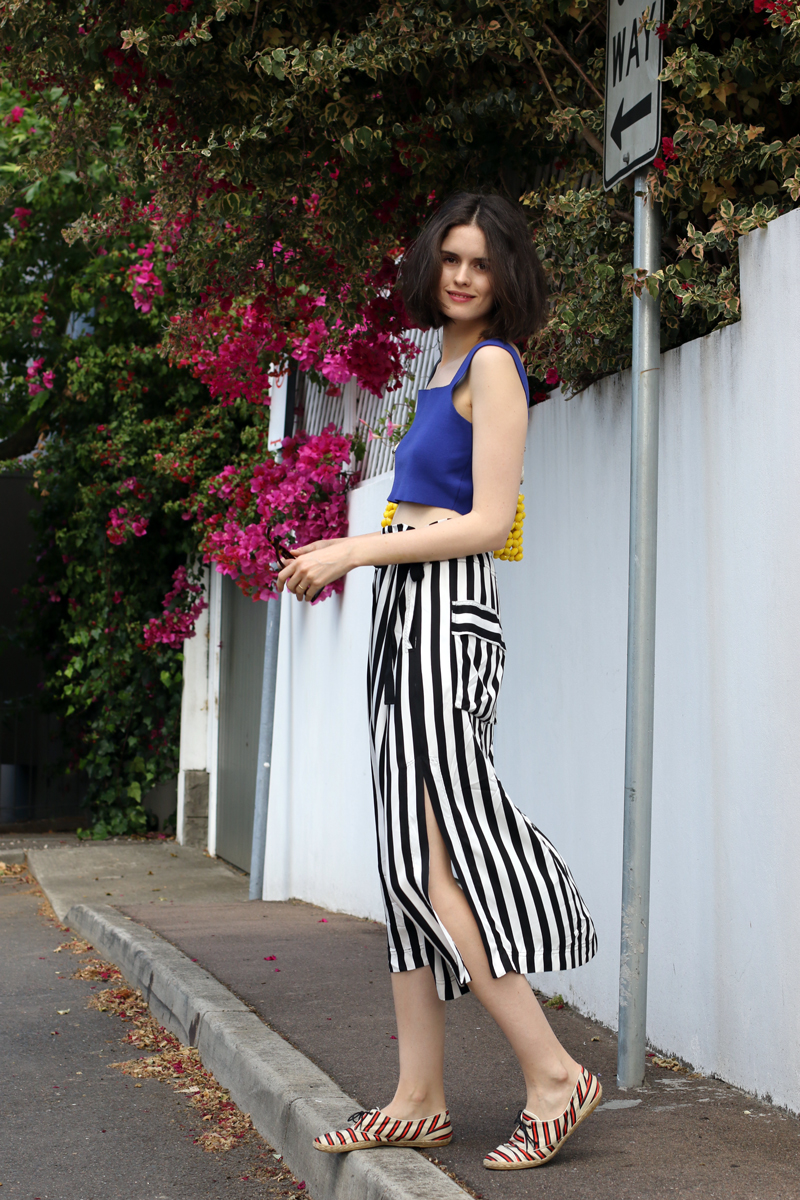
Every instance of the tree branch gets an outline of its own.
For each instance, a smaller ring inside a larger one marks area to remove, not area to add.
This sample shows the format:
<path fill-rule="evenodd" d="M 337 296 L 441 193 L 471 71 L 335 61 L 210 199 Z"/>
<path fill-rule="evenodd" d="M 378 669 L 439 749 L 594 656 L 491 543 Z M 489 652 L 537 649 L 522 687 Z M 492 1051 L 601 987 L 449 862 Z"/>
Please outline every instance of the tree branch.
<path fill-rule="evenodd" d="M 499 7 L 503 12 L 509 24 L 514 30 L 536 66 L 541 79 L 556 107 L 563 111 L 565 106 L 559 99 L 543 69 L 533 46 L 525 34 L 521 31 L 509 12 L 502 0 L 497 0 Z M 581 132 L 584 139 L 602 158 L 603 152 L 603 145 L 596 136 L 585 124 L 581 121 Z"/>
<path fill-rule="evenodd" d="M 589 78 L 581 67 L 565 48 L 555 34 L 544 21 L 542 26 L 555 44 L 561 54 L 567 59 L 598 98 L 604 104 L 604 96 Z"/>
<path fill-rule="evenodd" d="M 575 40 L 576 46 L 586 32 L 596 20 L 600 19 L 603 28 L 606 28 L 606 22 L 601 19 L 603 15 L 602 10 L 597 13 L 590 19 L 580 32 Z"/>

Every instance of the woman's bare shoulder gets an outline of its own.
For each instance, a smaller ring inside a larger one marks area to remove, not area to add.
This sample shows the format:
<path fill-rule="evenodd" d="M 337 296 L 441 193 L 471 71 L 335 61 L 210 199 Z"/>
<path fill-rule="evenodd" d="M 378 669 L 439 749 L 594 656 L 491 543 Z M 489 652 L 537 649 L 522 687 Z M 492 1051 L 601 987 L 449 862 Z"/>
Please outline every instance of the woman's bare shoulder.
<path fill-rule="evenodd" d="M 519 389 L 520 394 L 524 397 L 524 391 L 517 366 L 511 350 L 497 345 L 485 345 L 478 348 L 473 357 L 470 367 L 470 375 L 472 384 L 480 389 L 489 387 L 499 383 L 503 385 L 504 392 L 509 387 Z"/>
<path fill-rule="evenodd" d="M 517 371 L 516 363 L 511 346 L 492 344 L 479 344 L 473 355 L 471 366 L 479 365 L 491 368 L 510 368 L 515 374 Z"/>

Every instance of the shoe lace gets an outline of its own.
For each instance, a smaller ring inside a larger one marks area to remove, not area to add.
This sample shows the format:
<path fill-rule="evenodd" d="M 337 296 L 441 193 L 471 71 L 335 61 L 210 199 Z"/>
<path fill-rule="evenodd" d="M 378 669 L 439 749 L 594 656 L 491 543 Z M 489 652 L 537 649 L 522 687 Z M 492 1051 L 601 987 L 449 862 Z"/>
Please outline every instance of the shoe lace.
<path fill-rule="evenodd" d="M 515 1119 L 515 1127 L 512 1133 L 512 1139 L 517 1132 L 522 1132 L 525 1142 L 525 1150 L 529 1153 L 536 1148 L 529 1124 L 524 1118 L 525 1110 L 521 1109 L 518 1113 Z"/>
<path fill-rule="evenodd" d="M 346 1119 L 349 1126 L 359 1126 L 372 1110 L 359 1110 Z"/>

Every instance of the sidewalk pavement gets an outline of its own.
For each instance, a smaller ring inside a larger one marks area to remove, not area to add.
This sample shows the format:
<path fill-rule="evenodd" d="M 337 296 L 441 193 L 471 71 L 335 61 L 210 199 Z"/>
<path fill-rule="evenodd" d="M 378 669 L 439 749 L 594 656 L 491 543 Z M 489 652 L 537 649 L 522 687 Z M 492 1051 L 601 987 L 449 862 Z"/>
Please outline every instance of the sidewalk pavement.
<path fill-rule="evenodd" d="M 44 887 L 57 916 L 62 921 L 73 904 L 111 904 L 118 907 L 124 904 L 148 905 L 201 903 L 212 897 L 218 902 L 240 902 L 248 899 L 248 877 L 197 849 L 180 846 L 173 842 L 120 840 L 107 843 L 86 842 L 28 850 L 28 865 Z M 44 885 L 40 870 L 47 880 Z"/>
<path fill-rule="evenodd" d="M 545 1196 L 550 1200 L 634 1200 L 723 1196 L 728 1200 L 800 1200 L 800 1120 L 722 1082 L 650 1066 L 643 1088 L 620 1093 L 615 1084 L 616 1040 L 611 1031 L 568 1008 L 546 1010 L 556 1032 L 571 1054 L 598 1074 L 604 1087 L 604 1103 L 545 1169 L 490 1173 L 481 1166 L 482 1155 L 506 1137 L 524 1097 L 523 1078 L 503 1037 L 471 996 L 448 1005 L 447 1088 L 456 1137 L 450 1146 L 437 1151 L 436 1160 L 469 1190 L 485 1200 Z M 113 905 L 129 919 L 126 930 L 152 929 L 209 973 L 290 1044 L 366 1108 L 386 1101 L 393 1091 L 397 1067 L 397 1047 L 383 926 L 301 903 L 246 903 L 247 881 L 219 863 L 173 844 L 124 847 L 96 845 L 32 852 L 29 863 L 52 902 Z M 350 1159 L 398 1159 L 415 1153 L 398 1151 L 386 1156 L 363 1152 Z M 148 934 L 155 955 L 163 943 Z M 333 1195 L 312 1193 L 314 1200 L 333 1200 Z M 387 1199 L 401 1195 L 389 1187 Z"/>

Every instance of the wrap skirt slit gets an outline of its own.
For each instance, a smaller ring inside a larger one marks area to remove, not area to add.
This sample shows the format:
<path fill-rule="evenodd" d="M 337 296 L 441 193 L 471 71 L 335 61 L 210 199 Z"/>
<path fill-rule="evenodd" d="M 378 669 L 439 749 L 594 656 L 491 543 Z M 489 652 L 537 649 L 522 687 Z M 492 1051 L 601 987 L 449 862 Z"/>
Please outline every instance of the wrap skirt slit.
<path fill-rule="evenodd" d="M 380 876 L 387 922 L 389 964 L 392 972 L 431 966 L 440 998 L 452 999 L 468 991 L 469 974 L 452 939 L 436 915 L 428 894 L 429 852 L 424 798 L 426 788 L 457 879 L 476 919 L 493 976 L 566 969 L 584 964 L 597 952 L 593 921 L 564 860 L 543 833 L 509 800 L 494 770 L 493 729 L 505 658 L 493 557 L 487 553 L 447 561 L 384 566 L 375 570 L 368 675 L 371 758 Z M 398 524 L 383 531 L 393 536 L 407 528 Z"/>

